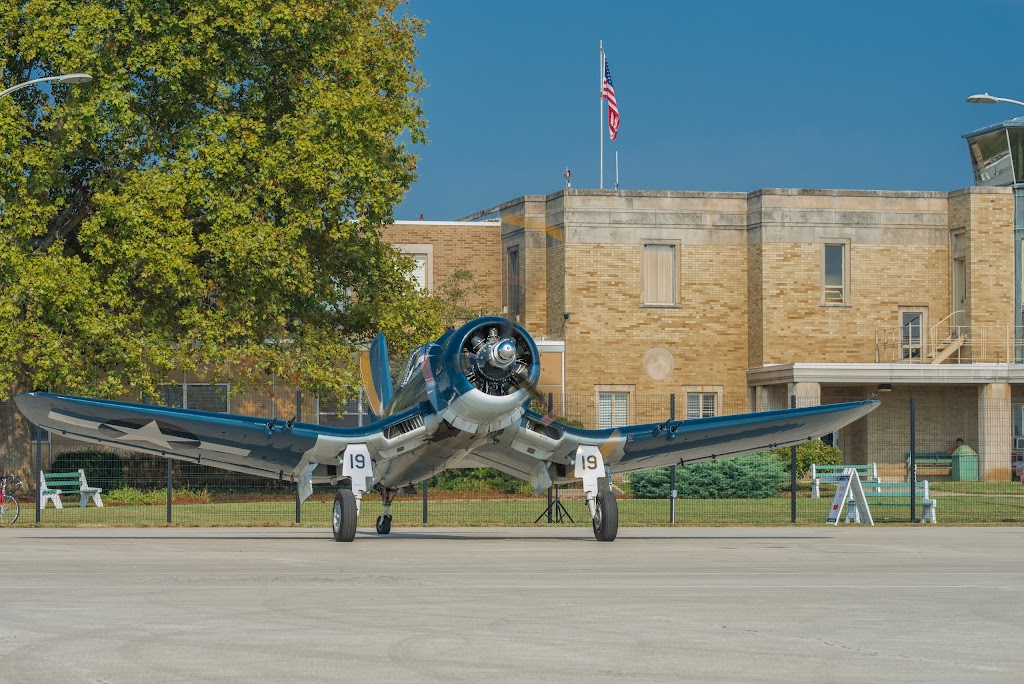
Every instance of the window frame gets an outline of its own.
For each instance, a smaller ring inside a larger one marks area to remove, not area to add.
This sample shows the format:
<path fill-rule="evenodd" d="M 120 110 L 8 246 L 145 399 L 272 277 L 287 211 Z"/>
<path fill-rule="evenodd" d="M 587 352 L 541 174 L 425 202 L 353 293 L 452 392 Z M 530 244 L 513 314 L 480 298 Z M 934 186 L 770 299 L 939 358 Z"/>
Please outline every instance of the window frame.
<path fill-rule="evenodd" d="M 640 283 L 639 299 L 641 308 L 680 308 L 681 270 L 680 266 L 681 252 L 681 242 L 677 240 L 644 239 L 640 243 Z M 671 292 L 672 302 L 651 302 L 645 301 L 647 290 L 645 283 L 648 276 L 645 266 L 647 248 L 650 246 L 666 246 L 672 248 L 672 265 L 671 269 L 672 277 Z"/>
<path fill-rule="evenodd" d="M 687 420 L 698 418 L 715 417 L 723 415 L 722 408 L 722 404 L 724 392 L 724 386 L 720 385 L 703 385 L 699 386 L 682 386 L 681 393 L 684 400 L 683 409 Z M 690 395 L 700 395 L 701 414 L 703 414 L 704 397 L 714 397 L 714 411 L 713 416 L 703 416 L 703 415 L 691 417 L 689 410 L 689 401 Z"/>
<path fill-rule="evenodd" d="M 630 425 L 634 409 L 633 404 L 635 393 L 635 385 L 596 385 L 594 389 L 595 393 L 595 407 L 596 411 L 595 422 L 597 429 L 612 429 Z M 612 398 L 611 417 L 612 425 L 603 426 L 601 422 L 601 405 L 602 395 L 625 395 L 625 402 L 623 407 L 625 411 L 624 422 L 620 425 L 615 425 L 616 402 Z"/>
<path fill-rule="evenodd" d="M 819 305 L 823 307 L 852 307 L 852 301 L 850 283 L 851 257 L 850 259 L 851 243 L 850 238 L 828 238 L 822 240 L 820 254 L 820 298 Z M 826 284 L 827 268 L 826 252 L 829 246 L 842 246 L 842 301 L 829 300 L 827 294 L 831 286 Z"/>
<path fill-rule="evenodd" d="M 425 290 L 428 294 L 432 294 L 434 289 L 433 256 L 433 244 L 411 244 L 397 243 L 392 245 L 396 249 L 402 253 L 414 258 L 421 257 L 425 257 L 425 271 L 424 276 L 425 286 Z"/>
<path fill-rule="evenodd" d="M 914 359 L 923 360 L 927 356 L 928 306 L 899 306 L 897 316 L 900 345 L 900 360 Z M 908 343 L 904 338 L 904 314 L 920 314 L 920 334 L 917 346 Z M 907 352 L 916 348 L 918 352 L 917 356 Z"/>
<path fill-rule="evenodd" d="M 523 312 L 522 299 L 523 294 L 522 279 L 522 251 L 517 243 L 506 248 L 505 253 L 505 281 L 506 313 L 510 319 L 518 321 Z M 515 262 L 515 273 L 513 273 L 513 254 Z"/>
<path fill-rule="evenodd" d="M 214 383 L 202 382 L 173 382 L 171 383 L 161 383 L 156 387 L 162 392 L 163 398 L 168 399 L 166 389 L 167 388 L 175 387 L 181 390 L 182 405 L 173 407 L 191 410 L 210 410 L 205 408 L 197 409 L 188 405 L 188 388 L 200 386 L 210 387 L 211 386 L 216 388 L 224 394 L 225 411 L 212 411 L 218 413 L 231 413 L 231 382 L 218 382 Z"/>

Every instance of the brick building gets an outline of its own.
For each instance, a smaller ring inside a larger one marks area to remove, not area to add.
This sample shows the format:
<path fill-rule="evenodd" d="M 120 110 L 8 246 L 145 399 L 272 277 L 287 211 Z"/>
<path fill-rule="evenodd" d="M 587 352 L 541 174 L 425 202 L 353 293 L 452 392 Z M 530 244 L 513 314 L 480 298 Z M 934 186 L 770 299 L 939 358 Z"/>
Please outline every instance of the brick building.
<path fill-rule="evenodd" d="M 982 479 L 1008 479 L 1014 442 L 1013 402 L 1024 399 L 1024 376 L 1015 311 L 1015 196 L 1012 188 L 976 186 L 951 192 L 913 192 L 765 189 L 749 193 L 591 190 L 566 189 L 546 196 L 522 196 L 450 223 L 398 222 L 385 235 L 403 250 L 421 254 L 426 272 L 435 283 L 458 264 L 473 270 L 478 282 L 490 284 L 486 304 L 518 320 L 553 352 L 543 360 L 550 390 L 561 373 L 563 396 L 594 398 L 591 425 L 664 419 L 664 408 L 646 409 L 643 396 L 676 394 L 680 399 L 679 417 L 785 407 L 795 394 L 801 404 L 881 397 L 884 405 L 863 424 L 836 436 L 850 463 L 872 460 L 874 451 L 906 436 L 892 434 L 913 394 L 923 417 L 917 449 L 944 451 L 952 440 L 943 411 L 956 411 L 959 434 L 978 448 Z"/>

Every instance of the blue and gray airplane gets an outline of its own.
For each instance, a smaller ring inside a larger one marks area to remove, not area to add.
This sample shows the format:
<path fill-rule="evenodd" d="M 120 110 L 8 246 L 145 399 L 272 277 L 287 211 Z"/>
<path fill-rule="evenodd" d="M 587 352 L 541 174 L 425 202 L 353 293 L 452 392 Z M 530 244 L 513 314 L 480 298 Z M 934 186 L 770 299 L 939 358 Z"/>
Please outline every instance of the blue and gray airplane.
<path fill-rule="evenodd" d="M 871 412 L 879 404 L 875 400 L 592 430 L 571 427 L 529 409 L 540 375 L 539 352 L 527 330 L 504 318 L 484 316 L 414 350 L 394 388 L 383 336 L 379 334 L 362 360 L 365 392 L 377 420 L 363 427 L 346 428 L 36 392 L 17 395 L 17 407 L 34 424 L 71 438 L 239 472 L 296 481 L 301 501 L 310 496 L 314 483 L 342 484 L 333 501 L 332 529 L 335 541 L 354 540 L 361 498 L 369 491 L 379 492 L 384 506 L 375 531 L 387 535 L 391 528 L 390 506 L 399 491 L 449 468 L 491 467 L 530 482 L 538 495 L 552 486 L 581 480 L 597 541 L 614 541 L 618 528 L 617 503 L 610 484 L 612 474 L 673 465 L 683 465 L 795 445 L 834 431 Z"/>

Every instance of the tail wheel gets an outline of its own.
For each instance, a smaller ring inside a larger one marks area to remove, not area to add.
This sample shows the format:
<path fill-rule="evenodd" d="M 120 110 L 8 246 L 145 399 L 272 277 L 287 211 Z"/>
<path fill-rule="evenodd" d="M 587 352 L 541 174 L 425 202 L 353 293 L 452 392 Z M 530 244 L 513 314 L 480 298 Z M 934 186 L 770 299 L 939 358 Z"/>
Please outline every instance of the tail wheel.
<path fill-rule="evenodd" d="M 333 507 L 332 528 L 334 540 L 338 542 L 350 542 L 354 540 L 357 522 L 357 512 L 355 496 L 351 490 L 339 490 L 336 494 Z"/>
<path fill-rule="evenodd" d="M 392 520 L 392 515 L 383 515 L 378 517 L 376 523 L 376 530 L 378 534 L 383 535 L 389 534 L 391 530 Z"/>
<path fill-rule="evenodd" d="M 598 541 L 614 541 L 617 535 L 618 523 L 618 517 L 617 502 L 613 493 L 609 490 L 598 491 L 596 499 L 596 514 L 593 518 L 593 526 L 595 537 Z"/>

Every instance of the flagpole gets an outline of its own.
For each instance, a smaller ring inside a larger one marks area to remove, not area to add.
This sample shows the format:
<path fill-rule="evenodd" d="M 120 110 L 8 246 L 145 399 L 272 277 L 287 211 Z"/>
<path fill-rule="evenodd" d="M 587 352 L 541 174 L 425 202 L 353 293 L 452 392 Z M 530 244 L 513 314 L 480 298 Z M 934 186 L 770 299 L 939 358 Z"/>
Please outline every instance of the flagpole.
<path fill-rule="evenodd" d="M 599 189 L 603 189 L 603 147 L 604 133 L 603 129 L 604 123 L 604 99 L 602 90 L 604 81 L 604 63 L 603 40 L 599 41 L 599 50 L 600 54 L 599 65 L 600 72 L 599 79 L 599 128 L 600 152 Z"/>
<path fill-rule="evenodd" d="M 617 191 L 619 187 L 619 161 L 618 152 L 616 148 L 615 153 L 615 185 L 614 187 Z"/>

